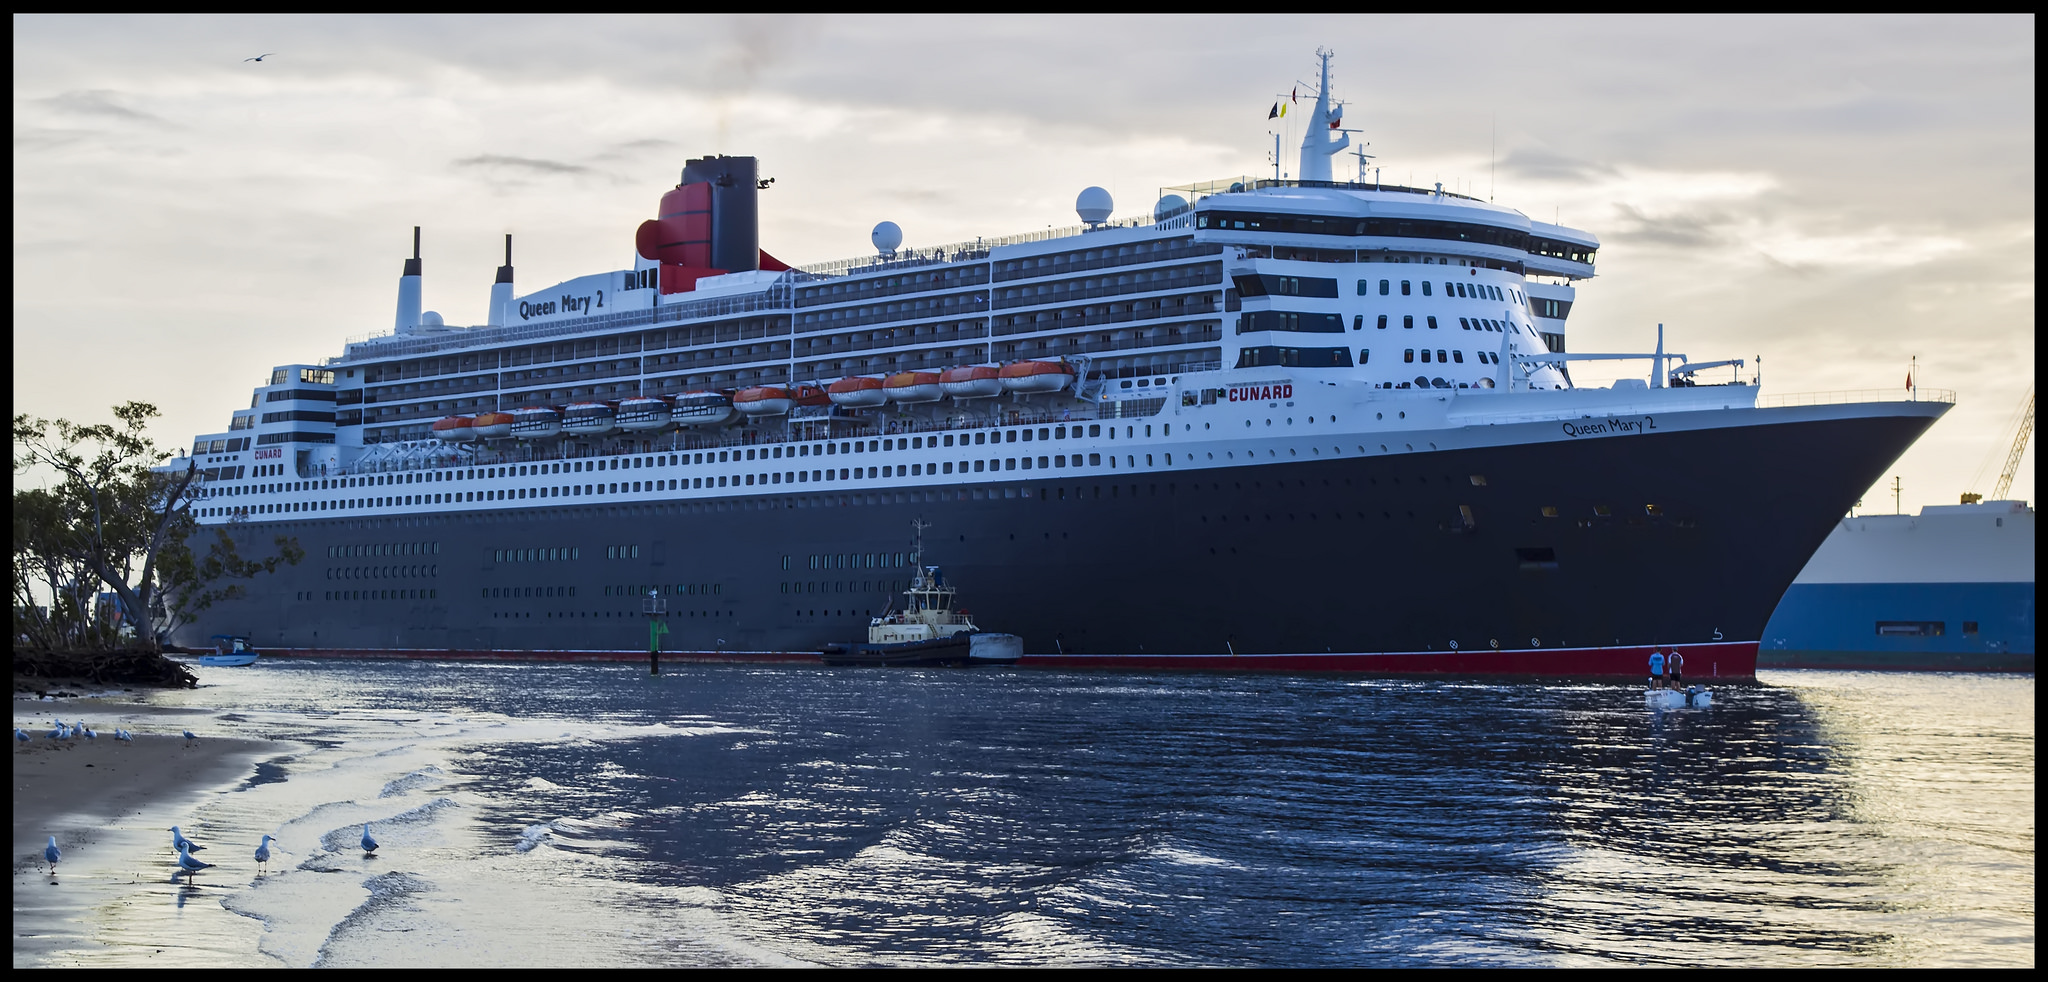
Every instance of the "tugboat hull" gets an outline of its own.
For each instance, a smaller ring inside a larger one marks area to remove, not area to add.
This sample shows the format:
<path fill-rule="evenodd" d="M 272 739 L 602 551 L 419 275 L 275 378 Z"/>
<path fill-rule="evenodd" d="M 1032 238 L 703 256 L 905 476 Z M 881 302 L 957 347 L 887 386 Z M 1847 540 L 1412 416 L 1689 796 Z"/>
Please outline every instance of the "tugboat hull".
<path fill-rule="evenodd" d="M 972 649 L 971 634 L 957 634 L 928 640 L 892 644 L 879 644 L 864 642 L 849 644 L 827 644 L 821 651 L 821 658 L 827 666 L 944 667 L 968 666 Z"/>

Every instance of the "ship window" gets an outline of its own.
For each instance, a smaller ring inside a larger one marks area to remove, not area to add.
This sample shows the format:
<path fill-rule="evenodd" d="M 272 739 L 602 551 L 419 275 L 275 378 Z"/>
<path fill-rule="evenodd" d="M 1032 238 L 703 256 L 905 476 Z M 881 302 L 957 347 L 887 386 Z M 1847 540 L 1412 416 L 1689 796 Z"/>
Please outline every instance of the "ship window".
<path fill-rule="evenodd" d="M 1414 325 L 1414 319 L 1412 315 L 1404 315 L 1403 320 L 1403 325 L 1404 329 L 1412 329 Z"/>
<path fill-rule="evenodd" d="M 1433 315 L 1429 315 L 1426 319 L 1428 329 L 1434 330 L 1438 328 L 1437 320 Z"/>
<path fill-rule="evenodd" d="M 1451 352 L 1453 356 L 1453 361 L 1457 363 L 1464 363 L 1463 352 L 1458 350 L 1455 350 Z"/>
<path fill-rule="evenodd" d="M 1460 317 L 1459 319 L 1461 327 L 1461 330 L 1470 330 L 1471 328 L 1468 318 Z"/>
<path fill-rule="evenodd" d="M 1438 349 L 1436 353 L 1438 362 L 1444 362 L 1448 360 L 1445 349 Z"/>
<path fill-rule="evenodd" d="M 1559 517 L 1559 509 L 1555 506 L 1544 506 L 1540 508 L 1542 516 L 1548 518 L 1555 518 Z"/>
<path fill-rule="evenodd" d="M 1431 363 L 1431 351 L 1428 349 L 1422 349 L 1421 354 L 1421 359 L 1423 363 Z"/>
<path fill-rule="evenodd" d="M 1390 281 L 1386 279 L 1381 279 L 1379 285 L 1379 294 L 1383 296 L 1389 295 L 1390 289 Z"/>
<path fill-rule="evenodd" d="M 1388 324 L 1388 315 L 1384 314 L 1378 315 L 1377 324 L 1377 329 L 1383 330 L 1387 328 Z"/>
<path fill-rule="evenodd" d="M 1410 285 L 1410 281 L 1405 281 L 1401 281 L 1401 294 L 1405 296 L 1411 294 Z"/>
<path fill-rule="evenodd" d="M 1358 360 L 1358 365 L 1362 366 L 1367 364 L 1369 360 L 1369 349 L 1359 349 Z"/>
<path fill-rule="evenodd" d="M 1965 636 L 1973 636 L 1979 634 L 1979 622 L 1975 621 L 1962 621 L 1962 631 Z"/>
<path fill-rule="evenodd" d="M 1431 296 L 1431 285 L 1430 281 L 1421 281 L 1421 291 L 1423 296 Z"/>
<path fill-rule="evenodd" d="M 1404 363 L 1412 363 L 1415 359 L 1415 353 L 1414 349 L 1404 349 Z"/>
<path fill-rule="evenodd" d="M 1936 637 L 1945 635 L 1945 622 L 1937 621 L 1877 621 L 1876 626 L 1876 634 L 1881 637 Z"/>

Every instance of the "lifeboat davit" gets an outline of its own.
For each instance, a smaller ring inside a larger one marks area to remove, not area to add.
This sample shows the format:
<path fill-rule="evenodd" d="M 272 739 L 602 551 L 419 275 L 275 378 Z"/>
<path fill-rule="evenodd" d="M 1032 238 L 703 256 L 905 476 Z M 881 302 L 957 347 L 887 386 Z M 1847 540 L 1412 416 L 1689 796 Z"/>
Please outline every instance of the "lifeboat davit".
<path fill-rule="evenodd" d="M 905 404 L 925 403 L 938 401 L 944 394 L 940 387 L 940 373 L 925 371 L 910 371 L 890 375 L 885 382 L 883 391 L 890 401 Z"/>
<path fill-rule="evenodd" d="M 732 405 L 741 412 L 750 416 L 766 416 L 787 414 L 794 404 L 794 399 L 789 389 L 781 386 L 754 386 L 740 389 L 733 398 Z"/>
<path fill-rule="evenodd" d="M 475 439 L 475 418 L 468 416 L 450 416 L 437 421 L 432 426 L 434 437 L 446 442 L 466 442 Z"/>
<path fill-rule="evenodd" d="M 1003 366 L 999 372 L 1004 389 L 1010 392 L 1027 394 L 1056 392 L 1070 385 L 1074 379 L 1074 368 L 1061 361 L 1025 360 Z"/>
<path fill-rule="evenodd" d="M 562 433 L 579 436 L 597 436 L 606 434 L 616 429 L 616 411 L 611 405 L 601 402 L 584 402 L 568 405 L 564 411 L 561 426 Z"/>
<path fill-rule="evenodd" d="M 726 395 L 717 392 L 701 391 L 684 392 L 675 397 L 670 417 L 676 425 L 688 427 L 710 426 L 725 423 L 734 413 L 732 402 Z"/>
<path fill-rule="evenodd" d="M 664 429 L 671 424 L 671 408 L 667 402 L 657 397 L 634 397 L 620 401 L 615 417 L 616 424 L 622 431 L 639 432 Z"/>
<path fill-rule="evenodd" d="M 830 403 L 851 408 L 871 408 L 881 406 L 887 402 L 883 379 L 874 377 L 854 376 L 835 380 L 826 387 Z"/>
<path fill-rule="evenodd" d="M 998 369 L 992 366 L 966 366 L 947 369 L 941 373 L 940 387 L 945 394 L 957 400 L 985 398 L 1001 395 L 1004 388 Z"/>
<path fill-rule="evenodd" d="M 799 384 L 794 391 L 794 399 L 797 406 L 821 406 L 830 404 L 831 400 L 826 390 L 820 386 L 808 384 Z"/>
<path fill-rule="evenodd" d="M 474 418 L 473 431 L 476 437 L 488 440 L 498 440 L 510 437 L 514 416 L 509 413 L 496 411 L 477 414 Z"/>
<path fill-rule="evenodd" d="M 513 422 L 509 433 L 514 439 L 529 440 L 541 440 L 558 438 L 562 433 L 561 414 L 549 407 L 523 407 L 512 411 Z"/>

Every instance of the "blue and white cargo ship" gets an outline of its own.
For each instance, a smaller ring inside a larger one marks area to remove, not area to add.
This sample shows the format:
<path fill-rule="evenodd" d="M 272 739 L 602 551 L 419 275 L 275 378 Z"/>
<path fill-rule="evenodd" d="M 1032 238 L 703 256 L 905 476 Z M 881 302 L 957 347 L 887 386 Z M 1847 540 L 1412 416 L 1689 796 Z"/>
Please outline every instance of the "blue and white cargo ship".
<path fill-rule="evenodd" d="M 1335 179 L 1331 158 L 1348 143 L 1324 61 L 1296 179 L 1238 177 L 1164 189 L 1148 217 L 1118 221 L 1100 187 L 1079 195 L 1080 226 L 906 251 L 892 222 L 876 226 L 876 255 L 791 269 L 760 248 L 756 217 L 767 188 L 751 157 L 696 158 L 633 237 L 631 262 L 521 293 L 509 257 L 491 286 L 488 323 L 460 328 L 425 310 L 418 235 L 400 282 L 393 330 L 347 343 L 339 357 L 280 365 L 222 432 L 202 435 L 167 471 L 197 476 L 197 521 L 235 536 L 246 556 L 295 537 L 308 556 L 202 612 L 179 636 L 246 635 L 267 652 L 418 656 L 515 652 L 531 658 L 643 650 L 642 599 L 664 598 L 676 657 L 811 654 L 882 612 L 912 577 L 904 528 L 928 522 L 927 556 L 977 599 L 978 617 L 1026 639 L 1025 664 L 1639 677 L 1651 648 L 1684 649 L 1694 677 L 1750 677 L 1771 608 L 1844 512 L 1954 400 L 1948 393 L 1763 396 L 1740 364 L 1669 352 L 1651 324 L 1637 353 L 1567 353 L 1565 322 L 1600 248 L 1596 235 L 1453 192 Z M 1572 383 L 1572 360 L 1630 358 L 1650 371 L 1597 389 Z"/>
<path fill-rule="evenodd" d="M 1766 627 L 1760 667 L 2033 672 L 2035 656 L 2035 510 L 2022 501 L 1990 501 L 1922 508 L 1918 515 L 1870 515 L 1842 518 L 1787 591 Z"/>

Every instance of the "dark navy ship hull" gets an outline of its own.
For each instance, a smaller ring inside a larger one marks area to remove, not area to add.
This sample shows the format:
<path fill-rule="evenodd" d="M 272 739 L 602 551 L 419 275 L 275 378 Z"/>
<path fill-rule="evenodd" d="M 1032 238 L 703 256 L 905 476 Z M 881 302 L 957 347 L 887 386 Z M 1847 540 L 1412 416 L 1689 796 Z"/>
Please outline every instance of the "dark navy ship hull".
<path fill-rule="evenodd" d="M 1758 640 L 1777 601 L 1841 516 L 1935 417 L 1903 413 L 1666 432 L 1624 440 L 1548 443 L 1255 466 L 883 491 L 811 493 L 650 504 L 600 504 L 477 513 L 239 524 L 235 533 L 246 551 L 261 553 L 276 534 L 295 537 L 308 555 L 181 628 L 180 640 L 233 632 L 277 653 L 644 652 L 648 629 L 640 605 L 650 587 L 668 594 L 666 652 L 812 652 L 851 635 L 901 593 L 908 569 L 838 567 L 840 557 L 907 551 L 912 520 L 926 520 L 926 561 L 943 564 L 982 625 L 1025 638 L 1027 664 L 1635 676 L 1648 645 L 1707 650 L 1720 677 L 1752 677 Z M 494 562 L 498 550 L 580 547 L 577 560 Z M 327 559 L 330 547 L 409 544 L 416 554 Z M 636 559 L 602 559 L 618 543 L 640 546 Z M 812 556 L 833 557 L 834 569 L 812 569 Z"/>

